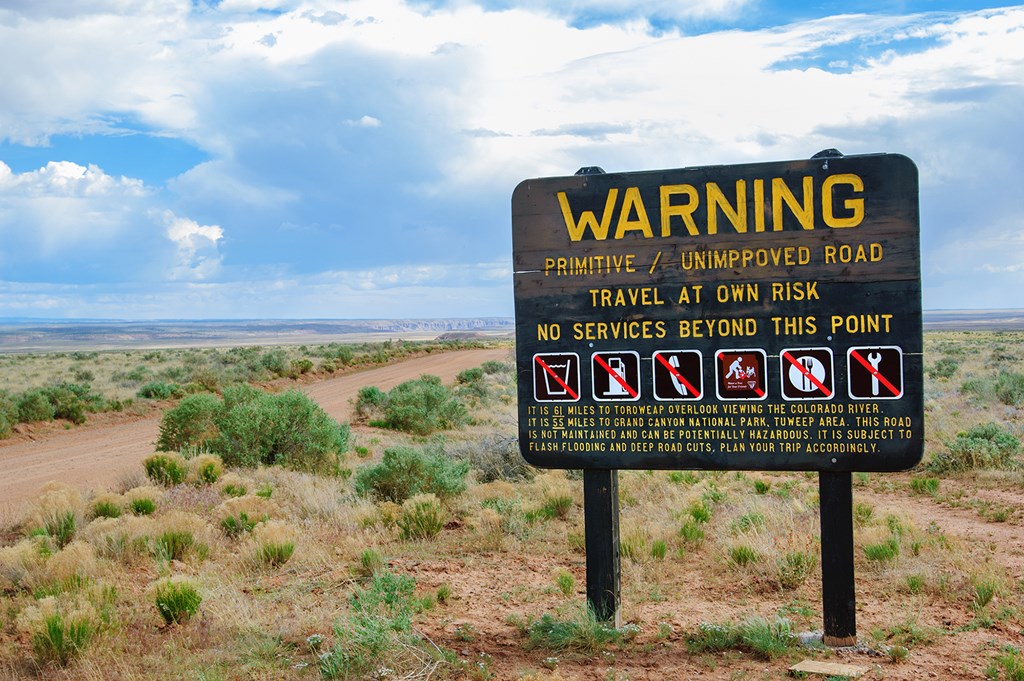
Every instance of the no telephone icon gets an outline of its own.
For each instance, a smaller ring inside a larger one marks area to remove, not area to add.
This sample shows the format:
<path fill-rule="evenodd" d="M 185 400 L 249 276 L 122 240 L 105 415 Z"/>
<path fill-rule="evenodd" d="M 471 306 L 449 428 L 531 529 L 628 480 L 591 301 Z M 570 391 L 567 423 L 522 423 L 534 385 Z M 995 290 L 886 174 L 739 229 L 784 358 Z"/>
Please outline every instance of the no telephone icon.
<path fill-rule="evenodd" d="M 664 350 L 653 353 L 653 383 L 655 400 L 663 401 L 701 400 L 703 394 L 702 354 L 696 350 Z"/>

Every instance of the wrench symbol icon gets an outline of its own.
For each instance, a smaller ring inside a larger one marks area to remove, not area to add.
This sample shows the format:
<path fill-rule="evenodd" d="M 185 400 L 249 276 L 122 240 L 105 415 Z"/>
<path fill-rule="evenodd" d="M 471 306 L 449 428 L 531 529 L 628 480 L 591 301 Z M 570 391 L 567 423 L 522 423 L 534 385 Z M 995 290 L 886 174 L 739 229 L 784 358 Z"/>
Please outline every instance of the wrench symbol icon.
<path fill-rule="evenodd" d="M 867 358 L 873 370 L 872 375 L 872 396 L 878 396 L 879 394 L 878 367 L 883 357 L 877 352 L 873 352 L 867 355 Z"/>

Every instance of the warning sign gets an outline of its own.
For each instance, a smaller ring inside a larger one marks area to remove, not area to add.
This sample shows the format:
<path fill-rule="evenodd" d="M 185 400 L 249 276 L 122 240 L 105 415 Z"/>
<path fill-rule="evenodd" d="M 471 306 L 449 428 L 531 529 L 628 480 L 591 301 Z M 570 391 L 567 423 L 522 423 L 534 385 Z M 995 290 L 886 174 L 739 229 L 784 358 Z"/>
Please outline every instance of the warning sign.
<path fill-rule="evenodd" d="M 533 370 L 534 390 L 534 398 L 539 402 L 577 402 L 580 397 L 580 362 L 578 354 L 574 353 L 534 354 Z"/>
<path fill-rule="evenodd" d="M 834 381 L 834 367 L 832 350 L 828 348 L 806 348 L 804 349 L 785 349 L 780 352 L 782 396 L 784 400 L 829 400 L 835 396 Z"/>
<path fill-rule="evenodd" d="M 848 352 L 848 372 L 849 392 L 851 399 L 899 399 L 903 397 L 903 352 L 899 346 L 885 346 L 883 347 L 851 347 Z"/>
<path fill-rule="evenodd" d="M 924 448 L 919 179 L 914 162 L 899 154 L 842 155 L 833 148 L 803 159 L 606 173 L 593 166 L 571 176 L 524 178 L 511 195 L 511 217 L 520 451 L 529 463 L 538 467 L 597 470 L 771 470 L 840 472 L 909 470 L 922 459 Z"/>
<path fill-rule="evenodd" d="M 592 360 L 593 394 L 595 399 L 601 401 L 637 401 L 640 397 L 640 367 L 639 354 L 634 351 L 622 351 L 618 352 L 604 352 L 594 353 Z"/>
<path fill-rule="evenodd" d="M 767 363 L 765 350 L 757 349 L 751 350 L 723 350 L 716 353 L 717 395 L 721 400 L 762 400 L 767 397 L 766 370 Z"/>
<path fill-rule="evenodd" d="M 696 350 L 662 350 L 653 353 L 653 390 L 655 399 L 659 401 L 700 400 L 703 394 L 703 373 L 701 352 Z"/>

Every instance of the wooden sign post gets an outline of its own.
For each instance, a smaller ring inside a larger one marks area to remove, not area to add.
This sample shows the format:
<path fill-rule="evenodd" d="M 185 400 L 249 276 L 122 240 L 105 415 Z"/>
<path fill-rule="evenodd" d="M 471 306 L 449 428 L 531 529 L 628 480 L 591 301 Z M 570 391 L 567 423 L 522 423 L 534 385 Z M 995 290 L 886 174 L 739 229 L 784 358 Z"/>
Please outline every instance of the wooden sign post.
<path fill-rule="evenodd" d="M 877 154 L 780 162 L 532 179 L 518 184 L 512 199 L 520 444 L 525 460 L 538 467 L 584 469 L 591 488 L 613 493 L 617 469 L 772 470 L 820 472 L 826 639 L 842 641 L 855 637 L 850 472 L 906 470 L 920 461 L 923 453 L 922 345 L 917 168 L 906 156 Z M 590 586 L 591 525 L 601 524 L 617 546 L 617 506 L 607 499 L 600 504 L 587 499 L 588 595 L 596 612 L 608 614 L 607 594 L 618 595 L 618 571 Z"/>

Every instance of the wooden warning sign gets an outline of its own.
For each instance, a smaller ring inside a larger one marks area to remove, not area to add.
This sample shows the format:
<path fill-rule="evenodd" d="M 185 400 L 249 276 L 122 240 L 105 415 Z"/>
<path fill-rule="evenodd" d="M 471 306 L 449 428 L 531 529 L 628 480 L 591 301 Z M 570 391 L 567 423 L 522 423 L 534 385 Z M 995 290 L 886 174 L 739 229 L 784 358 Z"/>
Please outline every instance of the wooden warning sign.
<path fill-rule="evenodd" d="M 879 154 L 767 163 L 524 180 L 513 193 L 512 210 L 521 449 L 528 462 L 541 467 L 862 471 L 903 470 L 916 464 L 923 454 L 922 346 L 917 169 L 904 155 Z"/>

